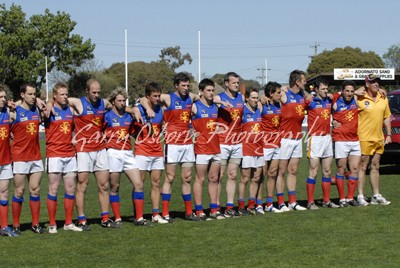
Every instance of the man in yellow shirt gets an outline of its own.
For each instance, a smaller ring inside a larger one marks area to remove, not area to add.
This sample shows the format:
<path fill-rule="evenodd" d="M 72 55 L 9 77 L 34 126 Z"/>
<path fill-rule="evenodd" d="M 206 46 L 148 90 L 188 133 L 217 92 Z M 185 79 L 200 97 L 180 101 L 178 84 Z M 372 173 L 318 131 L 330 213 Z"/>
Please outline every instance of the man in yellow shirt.
<path fill-rule="evenodd" d="M 379 168 L 381 156 L 384 151 L 384 145 L 391 142 L 391 126 L 390 117 L 391 115 L 387 98 L 383 98 L 379 90 L 379 86 L 380 78 L 373 74 L 369 74 L 365 79 L 366 88 L 365 95 L 357 97 L 358 113 L 358 134 L 360 142 L 362 158 L 359 171 L 358 190 L 358 195 L 357 200 L 360 205 L 365 206 L 369 204 L 364 197 L 364 191 L 366 172 L 368 165 L 371 164 L 370 169 L 370 181 L 373 193 L 370 204 L 377 205 L 389 205 L 390 201 L 386 200 L 380 193 L 379 188 L 379 183 L 380 179 Z M 385 140 L 383 133 L 382 127 L 384 125 L 387 135 Z"/>

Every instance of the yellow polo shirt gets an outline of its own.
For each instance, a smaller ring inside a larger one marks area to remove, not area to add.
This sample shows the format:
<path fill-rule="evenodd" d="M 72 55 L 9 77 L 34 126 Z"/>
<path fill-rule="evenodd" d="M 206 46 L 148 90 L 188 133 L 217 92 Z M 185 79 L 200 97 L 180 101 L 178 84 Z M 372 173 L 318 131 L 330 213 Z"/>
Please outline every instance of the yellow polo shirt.
<path fill-rule="evenodd" d="M 391 115 L 388 102 L 388 98 L 382 98 L 382 97 L 379 91 L 375 102 L 373 99 L 366 94 L 363 96 L 357 98 L 358 112 L 358 135 L 360 141 L 379 141 L 384 140 L 383 130 L 382 132 L 384 118 L 385 119 Z"/>

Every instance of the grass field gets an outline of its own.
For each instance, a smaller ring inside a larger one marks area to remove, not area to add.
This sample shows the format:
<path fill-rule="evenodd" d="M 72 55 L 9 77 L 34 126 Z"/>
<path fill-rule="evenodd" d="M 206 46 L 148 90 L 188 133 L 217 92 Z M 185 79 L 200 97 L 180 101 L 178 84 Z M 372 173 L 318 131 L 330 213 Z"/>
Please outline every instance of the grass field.
<path fill-rule="evenodd" d="M 177 267 L 363 267 L 400 267 L 400 223 L 399 219 L 400 207 L 397 191 L 399 182 L 399 166 L 382 168 L 381 192 L 393 203 L 389 206 L 354 207 L 339 209 L 320 209 L 316 211 L 291 212 L 282 214 L 267 214 L 263 216 L 252 216 L 220 221 L 198 222 L 187 222 L 182 219 L 184 208 L 180 192 L 179 177 L 175 182 L 173 191 L 171 209 L 177 219 L 174 224 L 154 226 L 150 228 L 133 226 L 132 218 L 131 186 L 126 177 L 122 177 L 121 192 L 121 211 L 125 221 L 121 229 L 104 229 L 99 225 L 100 215 L 94 178 L 90 178 L 89 190 L 86 197 L 86 213 L 92 226 L 92 232 L 66 232 L 62 230 L 63 220 L 63 189 L 58 194 L 59 209 L 57 213 L 59 233 L 55 235 L 37 235 L 28 230 L 30 226 L 29 202 L 24 202 L 21 220 L 23 231 L 21 236 L 16 238 L 0 237 L 0 249 L 2 253 L 0 267 L 29 267 L 33 266 L 48 267 Z M 303 205 L 306 199 L 305 181 L 307 174 L 306 160 L 302 160 L 298 178 L 298 199 Z M 46 206 L 47 186 L 47 176 L 43 175 L 41 191 L 41 224 L 48 225 L 48 219 Z M 151 217 L 150 213 L 149 182 L 146 186 L 145 209 L 147 218 Z M 316 198 L 322 198 L 319 179 L 316 189 Z M 337 201 L 337 188 L 332 185 L 332 198 Z M 367 196 L 370 196 L 370 187 L 367 185 Z M 204 207 L 208 207 L 208 201 L 206 196 Z M 24 200 L 30 200 L 26 191 Z M 221 202 L 225 203 L 224 196 Z"/>

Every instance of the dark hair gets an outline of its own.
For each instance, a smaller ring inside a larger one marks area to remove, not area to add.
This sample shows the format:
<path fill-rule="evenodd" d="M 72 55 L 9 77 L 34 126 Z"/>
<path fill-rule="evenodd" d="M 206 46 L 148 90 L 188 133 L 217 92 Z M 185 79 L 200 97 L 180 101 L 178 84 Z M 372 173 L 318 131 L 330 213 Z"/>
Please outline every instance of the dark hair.
<path fill-rule="evenodd" d="M 181 73 L 177 73 L 174 77 L 173 82 L 174 80 L 174 85 L 176 86 L 180 84 L 180 82 L 186 82 L 190 81 L 190 77 L 188 73 L 184 72 L 179 72 Z"/>
<path fill-rule="evenodd" d="M 150 83 L 146 85 L 145 90 L 145 94 L 146 96 L 150 96 L 153 92 L 161 93 L 162 89 L 162 86 L 159 84 L 155 82 L 150 82 Z"/>
<path fill-rule="evenodd" d="M 355 90 L 356 86 L 356 85 L 354 81 L 350 80 L 345 80 L 342 85 L 342 90 L 344 90 L 346 86 L 353 86 Z"/>
<path fill-rule="evenodd" d="M 36 91 L 36 85 L 33 83 L 26 83 L 24 84 L 20 87 L 20 93 L 25 93 L 27 89 L 27 87 L 30 87 L 35 88 Z"/>
<path fill-rule="evenodd" d="M 224 83 L 227 82 L 229 82 L 229 78 L 232 77 L 239 78 L 239 75 L 237 73 L 233 72 L 228 72 L 224 77 Z"/>
<path fill-rule="evenodd" d="M 249 98 L 251 93 L 254 92 L 260 93 L 259 92 L 259 90 L 253 87 L 248 87 L 250 88 L 246 88 L 245 94 L 245 98 Z"/>
<path fill-rule="evenodd" d="M 274 93 L 278 90 L 277 89 L 281 87 L 281 84 L 280 84 L 276 82 L 271 81 L 267 83 L 264 88 L 264 92 L 265 96 L 270 97 L 272 96 L 270 95 Z"/>
<path fill-rule="evenodd" d="M 300 70 L 295 70 L 290 73 L 289 82 L 289 86 L 292 87 L 295 85 L 297 80 L 300 80 L 302 75 L 306 76 L 305 75 L 305 72 L 304 72 Z"/>
<path fill-rule="evenodd" d="M 211 86 L 215 87 L 215 83 L 210 79 L 206 79 L 208 78 L 201 80 L 199 84 L 199 90 L 203 91 L 206 87 L 207 86 Z"/>
<path fill-rule="evenodd" d="M 327 80 L 323 78 L 320 78 L 316 80 L 315 83 L 315 87 L 318 88 L 319 88 L 321 84 L 323 84 L 327 86 L 329 85 L 328 81 Z"/>

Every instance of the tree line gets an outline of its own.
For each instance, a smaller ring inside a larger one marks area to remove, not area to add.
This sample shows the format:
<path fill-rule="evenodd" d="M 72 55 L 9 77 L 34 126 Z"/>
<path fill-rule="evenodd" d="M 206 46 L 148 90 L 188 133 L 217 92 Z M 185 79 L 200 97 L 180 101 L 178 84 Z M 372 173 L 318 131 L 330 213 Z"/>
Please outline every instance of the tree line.
<path fill-rule="evenodd" d="M 94 77 L 100 81 L 105 96 L 116 87 L 125 85 L 125 64 L 121 62 L 115 63 L 106 69 L 99 66 L 94 58 L 95 45 L 91 40 L 72 33 L 77 23 L 71 19 L 70 15 L 64 12 L 58 11 L 54 14 L 47 9 L 42 13 L 27 18 L 20 5 L 12 4 L 9 8 L 4 4 L 0 4 L 0 83 L 7 85 L 15 99 L 19 97 L 19 87 L 26 82 L 36 83 L 39 90 L 46 81 L 46 57 L 48 71 L 57 79 L 68 83 L 71 96 L 81 96 L 85 88 L 85 83 L 88 78 Z M 335 68 L 380 68 L 389 67 L 400 69 L 400 45 L 392 45 L 382 58 L 373 51 L 364 52 L 359 48 L 346 47 L 342 48 L 336 48 L 331 51 L 325 51 L 313 57 L 307 69 L 308 76 L 312 76 L 331 71 Z M 137 61 L 128 63 L 128 81 L 130 98 L 136 98 L 143 94 L 145 85 L 153 80 L 163 84 L 166 92 L 173 89 L 172 79 L 175 74 L 175 70 L 185 64 L 191 64 L 192 59 L 189 53 L 183 54 L 179 46 L 165 48 L 160 51 L 159 60 L 150 62 Z M 241 80 L 247 86 L 258 87 L 262 86 L 256 80 Z M 223 74 L 216 74 L 211 77 L 217 84 L 223 85 Z"/>

